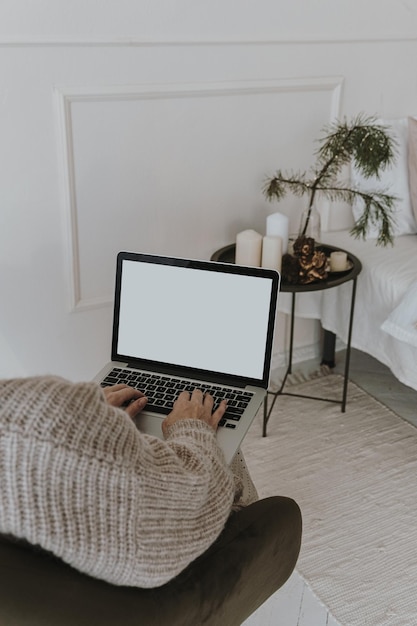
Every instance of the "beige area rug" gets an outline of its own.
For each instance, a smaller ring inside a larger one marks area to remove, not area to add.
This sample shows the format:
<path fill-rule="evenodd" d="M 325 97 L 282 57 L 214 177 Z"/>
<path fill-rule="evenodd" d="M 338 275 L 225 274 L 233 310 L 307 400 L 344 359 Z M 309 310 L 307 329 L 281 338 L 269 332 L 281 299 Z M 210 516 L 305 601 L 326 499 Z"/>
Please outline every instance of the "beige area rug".
<path fill-rule="evenodd" d="M 320 600 L 343 626 L 417 626 L 417 430 L 354 384 L 349 383 L 346 413 L 341 413 L 340 405 L 286 396 L 278 398 L 268 425 L 268 437 L 261 438 L 261 410 L 246 438 L 242 447 L 250 472 L 261 497 L 278 494 L 292 497 L 299 503 L 303 516 L 303 542 L 297 570 Z M 340 376 L 331 374 L 293 386 L 290 391 L 333 398 L 340 398 L 342 381 Z"/>

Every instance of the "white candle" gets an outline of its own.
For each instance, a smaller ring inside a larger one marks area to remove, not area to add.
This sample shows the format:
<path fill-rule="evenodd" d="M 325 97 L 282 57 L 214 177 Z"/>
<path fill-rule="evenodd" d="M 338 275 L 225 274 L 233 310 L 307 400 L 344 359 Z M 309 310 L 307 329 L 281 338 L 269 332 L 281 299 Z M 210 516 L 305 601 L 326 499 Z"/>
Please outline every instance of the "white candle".
<path fill-rule="evenodd" d="M 267 216 L 266 231 L 266 236 L 276 236 L 281 237 L 282 241 L 282 252 L 283 254 L 287 253 L 288 247 L 288 241 L 289 221 L 288 217 L 280 213 L 275 213 Z"/>
<path fill-rule="evenodd" d="M 262 267 L 276 270 L 281 272 L 282 260 L 282 238 L 277 236 L 266 236 L 263 238 L 262 253 Z"/>
<path fill-rule="evenodd" d="M 262 235 L 253 230 L 245 230 L 238 234 L 236 238 L 235 264 L 242 265 L 259 267 L 261 263 L 262 243 Z"/>
<path fill-rule="evenodd" d="M 347 253 L 343 251 L 335 251 L 330 254 L 330 271 L 343 271 L 347 269 Z"/>

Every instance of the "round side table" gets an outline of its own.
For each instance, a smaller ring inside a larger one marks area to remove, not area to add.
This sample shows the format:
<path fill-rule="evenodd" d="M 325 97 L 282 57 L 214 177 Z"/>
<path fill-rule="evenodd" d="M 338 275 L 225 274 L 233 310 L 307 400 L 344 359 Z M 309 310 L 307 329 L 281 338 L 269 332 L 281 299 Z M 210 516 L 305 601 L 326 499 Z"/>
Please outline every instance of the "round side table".
<path fill-rule="evenodd" d="M 331 272 L 326 279 L 307 284 L 291 284 L 281 280 L 280 292 L 292 294 L 290 321 L 290 336 L 288 366 L 279 390 L 275 392 L 268 392 L 264 402 L 263 437 L 267 435 L 267 424 L 276 400 L 279 395 L 287 395 L 307 398 L 313 400 L 319 400 L 340 403 L 342 413 L 346 410 L 347 391 L 350 360 L 351 343 L 357 278 L 362 269 L 362 265 L 359 259 L 348 251 L 344 250 L 347 254 L 349 268 L 342 272 Z M 349 318 L 348 338 L 346 350 L 342 399 L 338 400 L 313 396 L 308 396 L 284 391 L 287 378 L 292 369 L 295 311 L 296 295 L 300 293 L 330 289 L 350 281 L 352 282 L 351 304 Z M 211 260 L 226 263 L 235 263 L 235 244 L 231 244 L 220 249 L 213 253 Z M 328 257 L 331 252 L 341 249 L 333 246 L 320 244 L 316 246 L 317 249 L 325 252 Z M 274 397 L 271 404 L 268 408 L 268 395 Z"/>

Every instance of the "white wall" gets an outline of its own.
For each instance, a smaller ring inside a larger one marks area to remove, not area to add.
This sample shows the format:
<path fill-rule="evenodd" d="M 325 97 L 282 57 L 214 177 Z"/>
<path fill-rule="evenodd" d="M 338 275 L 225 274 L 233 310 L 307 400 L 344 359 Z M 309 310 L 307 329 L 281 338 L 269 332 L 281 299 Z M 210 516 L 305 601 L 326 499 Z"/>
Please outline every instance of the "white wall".
<path fill-rule="evenodd" d="M 261 193 L 265 177 L 278 168 L 303 169 L 310 165 L 322 125 L 335 117 L 355 115 L 362 111 L 388 118 L 417 113 L 417 83 L 414 65 L 417 49 L 417 4 L 409 2 L 385 1 L 256 0 L 166 1 L 101 0 L 55 1 L 4 0 L 0 5 L 0 376 L 53 372 L 75 379 L 90 378 L 109 356 L 115 253 L 123 249 L 208 258 L 215 249 L 233 241 L 238 230 L 252 227 L 263 233 L 267 214 L 279 210 L 288 214 L 295 231 L 301 202 L 290 198 L 276 204 L 267 202 Z M 297 349 L 302 356 L 315 348 L 319 333 L 315 322 L 303 320 L 297 331 Z M 277 347 L 284 350 L 285 316 L 279 316 Z M 344 225 L 335 214 L 332 226 Z"/>

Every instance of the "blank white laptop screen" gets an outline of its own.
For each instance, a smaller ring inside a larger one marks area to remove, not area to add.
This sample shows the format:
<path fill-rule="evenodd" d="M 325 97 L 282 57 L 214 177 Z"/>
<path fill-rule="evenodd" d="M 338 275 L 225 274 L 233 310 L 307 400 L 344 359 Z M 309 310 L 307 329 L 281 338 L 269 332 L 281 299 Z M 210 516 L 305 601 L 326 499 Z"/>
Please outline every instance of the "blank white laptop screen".
<path fill-rule="evenodd" d="M 143 359 L 258 379 L 262 379 L 264 370 L 272 280 L 265 278 L 180 267 L 130 261 L 125 259 L 123 263 L 120 300 L 117 353 L 135 359 Z"/>

